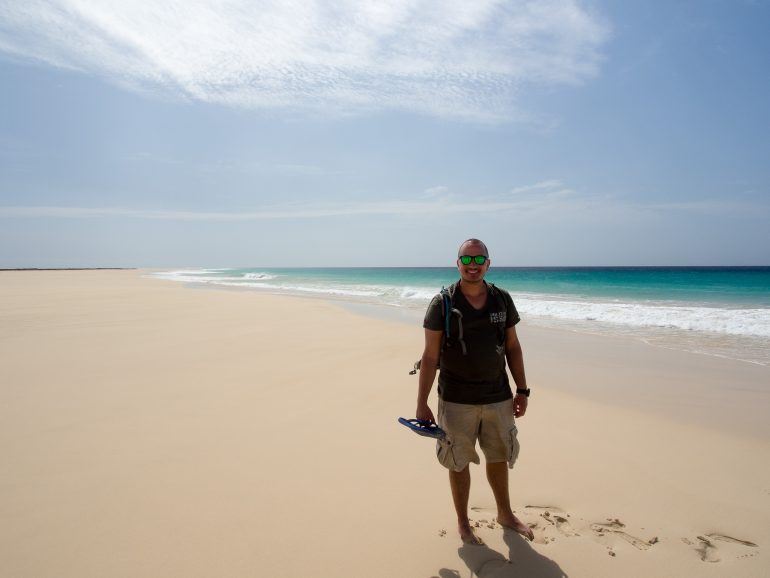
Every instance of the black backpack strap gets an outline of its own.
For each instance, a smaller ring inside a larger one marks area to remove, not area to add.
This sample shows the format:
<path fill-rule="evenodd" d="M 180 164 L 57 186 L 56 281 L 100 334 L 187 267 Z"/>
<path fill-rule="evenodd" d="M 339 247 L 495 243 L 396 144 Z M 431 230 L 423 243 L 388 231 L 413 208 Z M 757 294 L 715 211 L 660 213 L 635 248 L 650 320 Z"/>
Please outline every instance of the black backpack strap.
<path fill-rule="evenodd" d="M 463 355 L 467 355 L 467 348 L 463 338 L 463 333 L 462 312 L 454 307 L 454 295 L 457 289 L 458 284 L 454 283 L 448 287 L 442 287 L 440 294 L 442 301 L 442 311 L 445 329 L 444 342 L 444 347 L 453 347 L 455 340 L 451 334 L 451 318 L 453 314 L 458 317 L 458 333 L 455 339 L 460 345 L 462 349 Z"/>
<path fill-rule="evenodd" d="M 452 301 L 454 292 L 453 290 L 453 286 L 446 288 L 442 286 L 442 288 L 439 294 L 442 302 L 442 317 L 444 321 L 444 333 L 447 340 L 450 336 L 450 324 L 451 314 L 453 307 Z"/>

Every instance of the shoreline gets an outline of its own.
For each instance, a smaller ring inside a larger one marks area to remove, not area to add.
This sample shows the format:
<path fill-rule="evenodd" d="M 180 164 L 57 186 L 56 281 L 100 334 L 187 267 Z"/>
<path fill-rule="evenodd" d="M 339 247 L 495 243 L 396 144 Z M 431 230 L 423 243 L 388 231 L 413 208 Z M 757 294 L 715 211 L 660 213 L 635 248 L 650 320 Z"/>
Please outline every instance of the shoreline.
<path fill-rule="evenodd" d="M 396 416 L 411 417 L 418 381 L 407 373 L 422 347 L 422 331 L 400 322 L 361 317 L 334 303 L 245 291 L 190 291 L 179 283 L 159 283 L 132 270 L 6 274 L 0 287 L 0 344 L 6 361 L 0 367 L 4 401 L 0 408 L 3 489 L 0 501 L 7 523 L 0 527 L 0 553 L 9 574 L 21 578 L 182 575 L 192 578 L 216 575 L 347 576 L 404 576 L 475 575 L 593 578 L 687 576 L 752 578 L 763 573 L 770 536 L 768 494 L 770 435 L 756 419 L 767 414 L 764 371 L 627 342 L 522 326 L 525 363 L 534 394 L 527 415 L 518 421 L 523 453 L 511 473 L 514 510 L 536 529 L 532 544 L 495 528 L 492 497 L 480 467 L 472 466 L 471 514 L 487 547 L 465 547 L 457 539 L 445 470 L 436 463 L 433 444 L 398 425 Z M 736 389 L 726 398 L 722 385 Z"/>
<path fill-rule="evenodd" d="M 770 440 L 770 387 L 760 385 L 770 383 L 770 366 L 750 361 L 681 349 L 647 341 L 635 335 L 596 333 L 564 327 L 545 326 L 529 323 L 524 319 L 517 327 L 525 355 L 525 367 L 533 365 L 537 373 L 545 375 L 550 387 L 563 393 L 578 397 L 587 393 L 593 398 L 600 398 L 610 407 L 641 408 L 673 421 L 684 419 L 686 423 L 709 429 L 718 428 L 726 434 Z M 322 302 L 370 320 L 396 323 L 409 328 L 422 339 L 422 311 L 402 307 L 352 301 L 315 295 L 295 295 L 260 289 L 232 287 L 209 284 L 183 283 L 184 289 L 244 292 L 298 300 L 302 302 Z M 610 351 L 620 356 L 637 360 L 625 384 L 619 386 L 606 376 L 599 375 L 592 368 L 604 359 Z M 565 364 L 560 356 L 569 351 L 570 362 L 583 368 L 579 377 L 562 381 L 553 369 Z M 697 384 L 691 383 L 688 373 L 700 373 L 704 376 Z M 710 408 L 718 404 L 721 410 L 717 423 Z M 557 355 L 547 354 L 553 342 L 558 342 Z M 147 277 L 151 280 L 179 284 L 173 280 Z M 739 404 L 729 398 L 737 393 L 743 398 Z M 412 361 L 404 364 L 404 370 L 407 374 L 412 368 Z M 414 360 L 419 359 L 422 348 L 414 350 Z M 663 365 L 667 372 L 648 369 Z"/>
<path fill-rule="evenodd" d="M 581 297 L 535 293 L 523 289 L 510 291 L 526 322 L 535 326 L 624 339 L 629 338 L 665 348 L 734 360 L 753 365 L 770 366 L 770 335 L 762 337 L 763 324 L 770 323 L 767 307 L 734 309 L 730 302 L 708 305 L 698 301 L 654 300 L 629 301 L 597 295 L 586 301 Z M 232 278 L 218 270 L 153 271 L 152 276 L 181 283 L 188 287 L 209 287 L 245 290 L 313 299 L 324 299 L 365 315 L 381 319 L 389 317 L 411 323 L 423 314 L 428 301 L 434 293 L 422 285 L 427 279 L 402 279 L 403 284 L 389 285 L 385 279 L 348 278 L 344 275 L 325 279 L 297 278 L 291 281 L 294 270 L 288 269 L 287 277 L 276 269 L 271 269 Z M 748 329 L 758 322 L 757 328 Z M 407 270 L 420 271 L 419 267 Z"/>
<path fill-rule="evenodd" d="M 730 354 L 702 350 L 684 341 L 686 335 L 680 331 L 678 335 L 655 334 L 657 330 L 653 330 L 648 334 L 600 324 L 601 329 L 586 327 L 584 322 L 572 321 L 524 318 L 522 322 L 523 326 L 530 326 L 539 329 L 557 331 L 640 343 L 650 347 L 674 351 L 760 367 L 770 367 L 770 360 L 763 354 L 756 354 L 754 359 L 747 359 Z M 205 289 L 252 292 L 274 296 L 323 301 L 333 304 L 353 313 L 374 319 L 395 321 L 413 326 L 421 326 L 424 310 L 416 307 L 407 307 L 400 305 L 360 301 L 337 296 L 310 293 L 306 294 L 295 293 L 269 288 L 177 281 L 152 275 L 158 271 L 153 270 L 146 278 L 180 284 L 187 289 Z M 764 341 L 757 338 L 723 336 L 718 334 L 701 334 L 700 339 L 707 344 L 712 340 L 719 342 L 742 340 L 746 344 L 752 343 L 752 338 L 764 346 Z"/>

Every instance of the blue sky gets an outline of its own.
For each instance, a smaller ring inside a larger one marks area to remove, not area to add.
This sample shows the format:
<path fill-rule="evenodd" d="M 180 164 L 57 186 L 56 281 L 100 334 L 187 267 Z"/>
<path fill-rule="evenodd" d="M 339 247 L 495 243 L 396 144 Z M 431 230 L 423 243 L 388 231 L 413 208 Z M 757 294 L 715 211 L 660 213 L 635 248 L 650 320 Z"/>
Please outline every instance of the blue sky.
<path fill-rule="evenodd" d="M 0 267 L 53 266 L 390 266 L 451 265 L 458 242 L 472 235 L 486 240 L 496 265 L 770 265 L 770 111 L 770 3 L 763 1 L 496 2 L 264 2 L 63 0 L 50 2 L 0 0 Z"/>

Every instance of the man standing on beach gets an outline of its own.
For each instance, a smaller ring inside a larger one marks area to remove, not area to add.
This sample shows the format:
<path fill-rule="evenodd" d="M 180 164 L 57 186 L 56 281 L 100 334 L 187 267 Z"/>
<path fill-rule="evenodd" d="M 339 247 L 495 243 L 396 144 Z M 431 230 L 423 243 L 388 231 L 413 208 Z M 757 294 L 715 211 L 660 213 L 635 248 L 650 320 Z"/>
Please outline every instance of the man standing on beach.
<path fill-rule="evenodd" d="M 421 359 L 416 418 L 436 422 L 427 400 L 439 365 L 438 394 L 438 424 L 446 433 L 446 438 L 438 442 L 437 453 L 440 463 L 449 470 L 450 487 L 458 519 L 459 534 L 465 543 L 482 544 L 471 528 L 467 512 L 470 489 L 469 463 L 481 463 L 475 448 L 477 439 L 486 459 L 486 474 L 497 504 L 497 520 L 503 527 L 511 529 L 532 540 L 533 531 L 513 514 L 510 504 L 508 481 L 508 468 L 512 468 L 518 456 L 519 445 L 514 417 L 522 417 L 526 412 L 529 393 L 526 384 L 522 352 L 515 328 L 520 319 L 509 293 L 485 282 L 484 277 L 490 266 L 489 254 L 486 245 L 478 239 L 468 239 L 459 247 L 457 265 L 461 280 L 449 287 L 450 299 L 437 295 L 429 305 L 423 325 L 425 330 L 425 348 Z M 506 361 L 517 386 L 516 395 L 512 393 L 506 371 Z M 445 314 L 450 316 L 449 333 L 446 335 Z"/>

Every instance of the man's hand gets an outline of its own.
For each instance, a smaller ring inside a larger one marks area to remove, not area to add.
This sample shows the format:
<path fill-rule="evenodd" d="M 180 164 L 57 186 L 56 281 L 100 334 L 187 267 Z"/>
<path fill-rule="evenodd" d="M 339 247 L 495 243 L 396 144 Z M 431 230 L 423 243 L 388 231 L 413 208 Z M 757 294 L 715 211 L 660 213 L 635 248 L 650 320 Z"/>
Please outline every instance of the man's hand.
<path fill-rule="evenodd" d="M 424 404 L 425 405 L 418 405 L 417 408 L 415 417 L 420 420 L 429 421 L 435 424 L 435 419 L 433 413 L 428 405 Z"/>
<path fill-rule="evenodd" d="M 528 403 L 528 397 L 524 395 L 517 394 L 513 400 L 513 406 L 514 416 L 518 418 L 524 416 L 526 412 Z"/>

